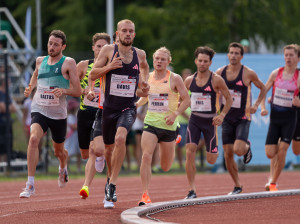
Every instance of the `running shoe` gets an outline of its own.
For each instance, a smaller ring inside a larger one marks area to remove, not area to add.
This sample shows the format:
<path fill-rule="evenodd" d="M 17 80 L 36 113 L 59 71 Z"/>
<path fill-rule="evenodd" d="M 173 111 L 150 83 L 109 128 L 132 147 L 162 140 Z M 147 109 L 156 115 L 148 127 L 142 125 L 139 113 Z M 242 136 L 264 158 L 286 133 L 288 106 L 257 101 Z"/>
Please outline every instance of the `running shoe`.
<path fill-rule="evenodd" d="M 115 202 L 117 201 L 116 190 L 116 185 L 112 184 L 108 184 L 110 185 L 107 185 L 106 190 L 106 194 L 105 199 L 108 201 Z"/>
<path fill-rule="evenodd" d="M 278 191 L 278 189 L 276 185 L 276 183 L 270 183 L 269 187 L 269 191 Z"/>
<path fill-rule="evenodd" d="M 97 157 L 95 163 L 95 168 L 97 172 L 101 173 L 103 170 L 105 166 L 105 157 L 103 156 L 99 157 Z"/>
<path fill-rule="evenodd" d="M 182 138 L 182 136 L 178 134 L 175 142 L 177 143 L 175 144 L 179 144 L 181 142 Z"/>
<path fill-rule="evenodd" d="M 269 179 L 269 180 L 265 185 L 265 189 L 266 191 L 270 191 L 270 188 L 269 187 L 271 183 L 271 179 Z"/>
<path fill-rule="evenodd" d="M 88 186 L 83 186 L 79 193 L 79 194 L 81 197 L 81 199 L 85 199 L 88 198 L 89 194 L 89 191 Z"/>
<path fill-rule="evenodd" d="M 58 183 L 58 186 L 61 188 L 65 187 L 65 186 L 68 181 L 68 172 L 66 168 L 62 169 L 59 171 Z"/>
<path fill-rule="evenodd" d="M 197 198 L 197 196 L 194 190 L 190 190 L 188 194 L 185 198 L 186 199 L 190 199 Z"/>
<path fill-rule="evenodd" d="M 251 161 L 252 157 L 251 144 L 249 140 L 248 139 L 249 148 L 247 152 L 244 156 L 243 160 L 244 164 L 247 164 Z"/>
<path fill-rule="evenodd" d="M 242 186 L 240 187 L 234 187 L 233 191 L 227 194 L 230 195 L 234 195 L 242 193 Z"/>
<path fill-rule="evenodd" d="M 145 205 L 151 203 L 152 203 L 150 198 L 148 194 L 145 192 L 144 194 L 143 192 L 142 198 L 139 202 L 138 205 L 140 206 Z"/>
<path fill-rule="evenodd" d="M 103 202 L 105 210 L 106 209 L 110 209 L 114 208 L 114 203 L 112 201 L 108 201 L 104 198 Z"/>
<path fill-rule="evenodd" d="M 21 198 L 29 198 L 30 196 L 35 194 L 35 190 L 34 186 L 30 184 L 27 182 L 26 183 L 26 188 L 23 189 L 23 193 L 22 191 L 19 196 Z"/>

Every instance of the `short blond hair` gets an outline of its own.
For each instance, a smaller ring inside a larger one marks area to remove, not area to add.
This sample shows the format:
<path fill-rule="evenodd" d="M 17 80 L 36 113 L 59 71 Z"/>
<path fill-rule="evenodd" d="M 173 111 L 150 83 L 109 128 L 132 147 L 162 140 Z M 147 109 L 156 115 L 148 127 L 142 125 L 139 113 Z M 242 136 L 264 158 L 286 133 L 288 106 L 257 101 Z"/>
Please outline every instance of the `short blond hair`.
<path fill-rule="evenodd" d="M 159 51 L 166 53 L 168 55 L 168 59 L 170 63 L 172 60 L 171 53 L 169 49 L 168 49 L 164 46 L 162 47 L 161 47 L 154 52 L 153 54 L 153 58 L 154 58 L 156 53 Z"/>
<path fill-rule="evenodd" d="M 128 23 L 133 24 L 134 28 L 135 28 L 135 26 L 134 22 L 128 19 L 126 19 L 119 21 L 117 24 L 117 29 L 119 32 L 121 24 L 124 23 Z"/>

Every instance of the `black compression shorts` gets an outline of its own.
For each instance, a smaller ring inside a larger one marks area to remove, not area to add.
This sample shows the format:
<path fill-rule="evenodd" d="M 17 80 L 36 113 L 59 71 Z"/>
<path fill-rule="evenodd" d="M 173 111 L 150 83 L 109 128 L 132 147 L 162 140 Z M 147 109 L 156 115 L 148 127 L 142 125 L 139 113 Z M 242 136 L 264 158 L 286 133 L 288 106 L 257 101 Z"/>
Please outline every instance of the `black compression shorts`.
<path fill-rule="evenodd" d="M 103 107 L 102 129 L 103 137 L 104 144 L 109 145 L 114 144 L 115 140 L 115 136 L 116 132 L 119 127 L 123 127 L 129 132 L 136 118 L 136 108 L 127 108 L 121 111 L 118 111 Z"/>
<path fill-rule="evenodd" d="M 91 138 L 91 134 L 94 121 L 97 110 L 79 110 L 77 114 L 77 123 L 78 137 L 79 145 L 80 149 L 84 149 L 88 150 L 89 148 Z"/>
<path fill-rule="evenodd" d="M 47 133 L 48 128 L 50 129 L 52 136 L 53 141 L 56 143 L 63 143 L 65 140 L 67 128 L 67 119 L 57 119 L 59 120 L 49 118 L 37 112 L 32 112 L 31 115 L 32 121 L 31 119 L 31 124 L 38 123 L 42 128 L 45 134 L 46 131 Z"/>

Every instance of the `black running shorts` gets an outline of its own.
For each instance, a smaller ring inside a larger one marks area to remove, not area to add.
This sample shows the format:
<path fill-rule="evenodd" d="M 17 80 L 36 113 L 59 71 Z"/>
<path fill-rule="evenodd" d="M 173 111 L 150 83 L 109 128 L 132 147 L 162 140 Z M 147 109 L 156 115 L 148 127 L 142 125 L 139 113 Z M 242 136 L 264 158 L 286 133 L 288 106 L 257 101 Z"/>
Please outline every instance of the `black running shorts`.
<path fill-rule="evenodd" d="M 297 115 L 296 110 L 286 111 L 282 112 L 276 111 L 271 109 L 270 118 L 270 122 L 266 141 L 266 145 L 277 145 L 279 140 L 288 143 L 286 144 L 290 144 L 294 135 L 295 127 L 296 129 Z"/>
<path fill-rule="evenodd" d="M 38 123 L 42 128 L 44 133 L 47 132 L 48 128 L 50 129 L 52 136 L 53 141 L 56 143 L 63 143 L 65 140 L 67 128 L 67 119 L 57 119 L 59 120 L 49 118 L 37 112 L 32 112 L 31 115 L 32 121 L 31 119 L 31 124 Z"/>
<path fill-rule="evenodd" d="M 248 142 L 249 130 L 251 121 L 250 121 L 246 119 L 241 119 L 235 122 L 231 122 L 225 119 L 224 120 L 222 124 L 222 141 L 223 145 L 230 144 L 234 144 L 235 140 L 242 140 L 246 142 Z"/>
<path fill-rule="evenodd" d="M 197 145 L 198 145 L 199 141 L 201 137 L 201 133 L 203 133 L 205 141 L 206 147 L 206 151 L 210 153 L 218 153 L 218 147 L 217 140 L 218 142 L 217 127 L 211 124 L 213 123 L 212 118 L 205 118 L 197 116 L 193 114 L 192 114 L 189 121 L 187 130 L 186 139 L 186 144 L 193 143 Z"/>
<path fill-rule="evenodd" d="M 77 123 L 78 137 L 79 145 L 80 149 L 86 150 L 90 149 L 89 148 L 91 137 L 91 133 L 97 110 L 79 110 L 77 114 Z"/>
<path fill-rule="evenodd" d="M 114 144 L 115 140 L 115 136 L 116 132 L 119 127 L 123 127 L 129 132 L 136 118 L 136 108 L 127 108 L 121 111 L 112 110 L 112 109 L 105 107 L 103 109 L 102 128 L 103 138 L 104 144 L 109 145 Z"/>
<path fill-rule="evenodd" d="M 175 140 L 176 140 L 178 131 L 177 130 L 173 131 L 159 128 L 146 124 L 144 124 L 144 128 L 143 131 L 149 132 L 157 136 L 158 140 L 158 142 L 171 142 Z"/>
<path fill-rule="evenodd" d="M 93 128 L 93 133 L 92 137 L 93 136 L 91 140 L 92 140 L 96 137 L 104 135 L 102 133 L 102 117 L 103 111 L 102 109 L 98 109 L 96 114 Z"/>
<path fill-rule="evenodd" d="M 300 141 L 300 108 L 297 108 L 297 121 L 295 130 L 293 138 L 293 140 L 298 141 Z"/>

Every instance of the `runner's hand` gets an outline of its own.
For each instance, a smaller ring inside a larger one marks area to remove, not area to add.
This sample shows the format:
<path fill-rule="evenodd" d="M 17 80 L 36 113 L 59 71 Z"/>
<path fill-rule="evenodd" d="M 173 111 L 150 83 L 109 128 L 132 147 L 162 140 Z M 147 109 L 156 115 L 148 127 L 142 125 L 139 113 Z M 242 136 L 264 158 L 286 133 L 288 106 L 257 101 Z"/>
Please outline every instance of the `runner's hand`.
<path fill-rule="evenodd" d="M 113 58 L 113 59 L 110 63 L 109 65 L 111 70 L 118 69 L 116 68 L 121 68 L 123 67 L 122 62 L 123 57 L 118 57 L 117 54 L 118 53 L 116 53 Z"/>
<path fill-rule="evenodd" d="M 27 97 L 31 94 L 32 91 L 30 83 L 29 86 L 25 88 L 24 92 L 24 96 Z"/>
<path fill-rule="evenodd" d="M 218 115 L 214 117 L 213 116 L 213 120 L 212 124 L 215 126 L 219 126 L 223 123 L 224 117 L 224 115 L 222 114 L 220 114 Z"/>
<path fill-rule="evenodd" d="M 92 90 L 90 90 L 87 95 L 87 99 L 91 101 L 96 97 L 96 95 L 94 91 Z"/>
<path fill-rule="evenodd" d="M 264 109 L 261 109 L 261 116 L 265 116 L 268 115 L 268 110 Z"/>
<path fill-rule="evenodd" d="M 51 92 L 57 97 L 59 97 L 63 95 L 64 93 L 64 89 L 60 88 L 56 88 Z"/>

